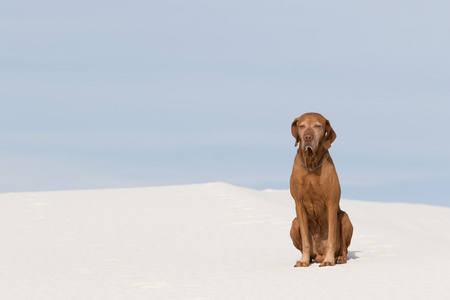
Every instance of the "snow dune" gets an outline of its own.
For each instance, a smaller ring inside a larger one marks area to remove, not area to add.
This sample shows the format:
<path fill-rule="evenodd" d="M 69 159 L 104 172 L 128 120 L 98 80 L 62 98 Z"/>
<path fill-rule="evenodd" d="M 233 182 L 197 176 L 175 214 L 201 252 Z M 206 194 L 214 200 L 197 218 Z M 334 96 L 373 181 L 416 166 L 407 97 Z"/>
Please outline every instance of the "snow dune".
<path fill-rule="evenodd" d="M 450 208 L 408 204 L 382 203 L 342 200 L 341 207 L 349 214 L 355 229 L 347 264 L 324 268 L 314 264 L 307 268 L 292 268 L 300 254 L 292 244 L 289 235 L 291 222 L 295 215 L 294 203 L 288 191 L 258 191 L 220 183 L 210 183 L 196 185 L 123 189 L 0 194 L 0 299 L 262 299 L 450 299 Z"/>

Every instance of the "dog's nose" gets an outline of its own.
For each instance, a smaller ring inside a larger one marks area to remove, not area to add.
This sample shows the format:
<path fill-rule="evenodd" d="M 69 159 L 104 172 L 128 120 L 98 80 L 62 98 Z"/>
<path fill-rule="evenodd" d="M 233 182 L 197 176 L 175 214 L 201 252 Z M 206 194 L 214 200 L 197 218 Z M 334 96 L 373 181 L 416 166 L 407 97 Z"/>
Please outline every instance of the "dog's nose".
<path fill-rule="evenodd" d="M 312 135 L 305 135 L 304 137 L 305 141 L 311 141 L 313 137 Z"/>

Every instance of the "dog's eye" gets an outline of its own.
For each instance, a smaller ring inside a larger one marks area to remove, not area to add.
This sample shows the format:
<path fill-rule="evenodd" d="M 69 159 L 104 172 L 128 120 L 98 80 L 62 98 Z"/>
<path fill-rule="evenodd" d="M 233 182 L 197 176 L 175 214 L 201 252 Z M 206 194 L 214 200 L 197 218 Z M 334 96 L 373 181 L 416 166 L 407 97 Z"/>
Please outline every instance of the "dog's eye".
<path fill-rule="evenodd" d="M 306 126 L 302 124 L 302 125 L 299 126 L 300 129 L 304 129 Z"/>
<path fill-rule="evenodd" d="M 319 124 L 314 125 L 315 128 L 319 128 L 323 127 Z"/>

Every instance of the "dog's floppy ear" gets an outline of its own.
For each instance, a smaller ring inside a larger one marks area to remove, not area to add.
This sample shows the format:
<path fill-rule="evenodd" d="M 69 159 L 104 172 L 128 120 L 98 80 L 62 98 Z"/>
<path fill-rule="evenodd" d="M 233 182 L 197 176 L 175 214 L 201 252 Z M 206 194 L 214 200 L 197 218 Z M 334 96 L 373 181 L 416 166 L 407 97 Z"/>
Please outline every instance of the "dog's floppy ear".
<path fill-rule="evenodd" d="M 333 143 L 337 136 L 335 132 L 331 126 L 329 121 L 327 120 L 326 119 L 325 136 L 323 143 L 324 148 L 328 150 L 331 146 L 332 142 Z"/>
<path fill-rule="evenodd" d="M 291 126 L 291 131 L 293 136 L 296 140 L 295 146 L 296 148 L 299 142 L 300 138 L 298 134 L 298 124 L 299 118 L 296 118 L 293 122 Z"/>

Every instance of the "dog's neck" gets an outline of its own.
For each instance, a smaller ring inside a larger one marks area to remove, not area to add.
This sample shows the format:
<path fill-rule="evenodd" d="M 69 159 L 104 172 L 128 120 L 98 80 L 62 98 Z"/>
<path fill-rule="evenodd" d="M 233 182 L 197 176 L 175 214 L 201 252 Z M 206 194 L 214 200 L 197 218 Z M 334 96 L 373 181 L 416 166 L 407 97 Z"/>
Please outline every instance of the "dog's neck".
<path fill-rule="evenodd" d="M 310 150 L 304 151 L 302 146 L 300 145 L 298 150 L 297 152 L 301 161 L 307 169 L 311 169 L 313 170 L 323 163 L 325 159 L 327 159 L 329 155 L 329 151 L 326 149 L 321 145 L 319 145 L 318 149 L 314 152 Z"/>

